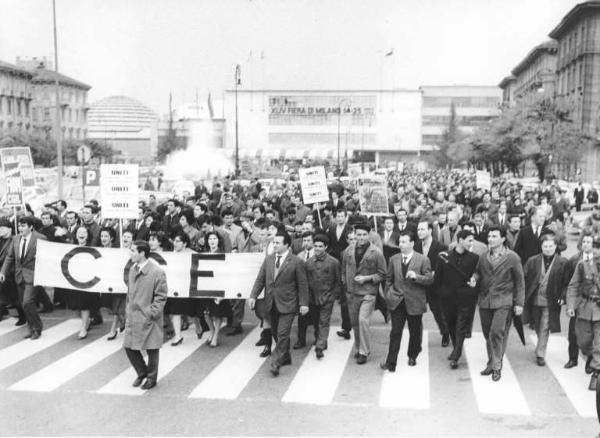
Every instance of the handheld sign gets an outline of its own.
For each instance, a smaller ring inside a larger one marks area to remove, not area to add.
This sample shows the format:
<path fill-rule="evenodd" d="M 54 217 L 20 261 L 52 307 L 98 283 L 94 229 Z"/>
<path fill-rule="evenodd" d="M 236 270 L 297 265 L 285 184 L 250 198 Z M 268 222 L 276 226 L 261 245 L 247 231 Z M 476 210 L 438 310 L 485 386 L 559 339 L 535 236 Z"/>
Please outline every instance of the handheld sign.
<path fill-rule="evenodd" d="M 368 216 L 389 215 L 389 209 L 387 187 L 387 181 L 379 177 L 363 176 L 357 178 L 357 182 L 361 212 Z"/>
<path fill-rule="evenodd" d="M 100 187 L 102 214 L 104 218 L 125 219 L 137 218 L 138 208 L 139 190 L 138 181 L 139 170 L 137 164 L 102 164 L 100 171 Z"/>
<path fill-rule="evenodd" d="M 17 207 L 23 205 L 23 185 L 21 176 L 18 174 L 14 175 L 8 176 L 6 178 L 6 185 L 7 189 L 6 198 L 6 205 L 12 207 Z"/>
<path fill-rule="evenodd" d="M 476 170 L 476 185 L 477 189 L 491 190 L 491 177 L 490 173 L 486 171 L 482 171 L 478 170 L 477 172 Z"/>
<path fill-rule="evenodd" d="M 2 169 L 2 173 L 4 177 L 14 176 L 18 173 L 22 179 L 22 187 L 35 187 L 35 182 L 34 167 L 30 149 L 29 147 L 14 147 L 12 148 L 4 148 L 0 149 L 0 161 Z"/>
<path fill-rule="evenodd" d="M 300 168 L 299 171 L 300 182 L 302 194 L 302 199 L 304 204 L 311 204 L 323 202 L 327 202 L 329 199 L 329 195 L 328 191 L 324 166 L 315 166 L 317 167 L 304 168 Z"/>

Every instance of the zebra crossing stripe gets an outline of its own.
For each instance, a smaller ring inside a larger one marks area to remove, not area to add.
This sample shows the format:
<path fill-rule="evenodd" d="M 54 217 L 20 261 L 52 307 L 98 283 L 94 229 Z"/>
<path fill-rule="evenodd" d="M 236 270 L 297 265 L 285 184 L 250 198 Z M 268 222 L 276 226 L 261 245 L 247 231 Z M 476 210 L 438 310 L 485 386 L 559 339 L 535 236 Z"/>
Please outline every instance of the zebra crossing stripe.
<path fill-rule="evenodd" d="M 182 362 L 207 341 L 208 337 L 203 338 L 198 341 L 196 335 L 195 330 L 188 330 L 183 332 L 183 343 L 173 348 L 168 342 L 160 351 L 160 356 L 158 374 L 158 381 L 168 374 L 178 365 Z M 133 367 L 129 367 L 124 371 L 97 391 L 102 394 L 113 394 L 138 396 L 142 395 L 146 392 L 139 388 L 134 388 L 131 384 L 136 377 Z"/>
<path fill-rule="evenodd" d="M 341 339 L 335 334 L 341 327 L 331 327 L 328 342 L 328 348 L 324 353 L 324 358 L 318 360 L 315 355 L 314 347 L 309 351 L 297 373 L 283 397 L 282 401 L 322 405 L 326 405 L 331 403 L 347 363 L 348 357 L 353 346 L 353 342 Z"/>
<path fill-rule="evenodd" d="M 80 319 L 70 319 L 66 321 L 43 331 L 41 337 L 34 341 L 27 339 L 0 350 L 0 370 L 5 369 L 57 343 L 76 332 L 80 329 L 81 323 Z"/>
<path fill-rule="evenodd" d="M 428 346 L 428 330 L 423 330 L 422 350 L 417 359 L 417 365 L 413 367 L 407 366 L 407 357 L 409 338 L 409 332 L 405 329 L 402 336 L 401 348 L 398 357 L 398 362 L 395 373 L 385 372 L 382 379 L 379 401 L 379 406 L 393 408 L 424 409 L 430 409 L 429 355 Z"/>
<path fill-rule="evenodd" d="M 0 336 L 11 332 L 17 330 L 22 327 L 18 326 L 14 326 L 17 320 L 16 318 L 8 318 L 1 321 L 0 322 Z"/>
<path fill-rule="evenodd" d="M 232 352 L 228 354 L 218 366 L 214 368 L 212 372 L 190 393 L 189 398 L 200 398 L 223 399 L 231 400 L 236 399 L 265 361 L 267 359 L 259 357 L 258 349 L 254 345 L 259 336 L 261 329 L 256 326 Z"/>
<path fill-rule="evenodd" d="M 568 341 L 563 336 L 557 335 L 551 335 L 548 342 L 546 357 L 546 363 L 549 368 L 564 391 L 572 405 L 580 416 L 596 418 L 596 403 L 595 399 L 596 395 L 595 391 L 589 391 L 588 388 L 590 376 L 585 374 L 585 366 L 583 361 L 579 361 L 579 366 L 569 369 L 565 369 L 563 365 L 566 359 L 568 350 Z M 530 338 L 534 344 L 538 343 L 536 334 L 531 334 Z"/>
<path fill-rule="evenodd" d="M 502 379 L 495 383 L 490 376 L 480 376 L 480 369 L 485 368 L 487 361 L 486 342 L 482 333 L 473 333 L 473 337 L 465 342 L 464 349 L 468 362 L 469 370 L 475 396 L 480 412 L 487 414 L 514 415 L 531 415 L 530 409 L 506 355 L 504 356 L 502 370 Z"/>
<path fill-rule="evenodd" d="M 9 387 L 9 390 L 51 392 L 60 386 L 93 366 L 105 358 L 113 354 L 122 348 L 122 343 L 118 341 L 108 342 L 104 336 L 99 339 L 79 349 Z"/>

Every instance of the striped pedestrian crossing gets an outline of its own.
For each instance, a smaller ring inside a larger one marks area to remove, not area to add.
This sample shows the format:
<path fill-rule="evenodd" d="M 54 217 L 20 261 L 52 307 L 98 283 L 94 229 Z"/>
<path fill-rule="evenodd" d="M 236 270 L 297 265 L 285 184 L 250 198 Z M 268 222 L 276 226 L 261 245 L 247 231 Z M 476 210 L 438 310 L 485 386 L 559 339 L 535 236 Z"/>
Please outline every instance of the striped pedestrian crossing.
<path fill-rule="evenodd" d="M 12 318 L 8 318 L 1 321 L 0 322 L 0 336 L 7 334 L 20 328 L 19 326 L 14 326 L 18 319 Z"/>
<path fill-rule="evenodd" d="M 207 339 L 198 340 L 193 330 L 184 331 L 184 342 L 175 348 L 167 344 L 160 352 L 159 382 L 168 376 L 168 382 L 153 391 L 184 399 L 225 400 L 265 400 L 264 386 L 273 388 L 280 384 L 281 392 L 267 399 L 287 404 L 292 403 L 321 406 L 336 405 L 374 406 L 389 409 L 426 411 L 440 406 L 448 410 L 465 408 L 451 403 L 439 403 L 439 397 L 453 397 L 451 388 L 432 385 L 432 369 L 437 369 L 433 381 L 440 381 L 438 373 L 449 373 L 442 378 L 450 384 L 461 376 L 462 391 L 459 397 L 468 397 L 474 401 L 468 404 L 475 415 L 535 416 L 539 409 L 532 414 L 531 389 L 522 384 L 524 371 L 531 372 L 521 356 L 534 354 L 530 343 L 527 351 L 509 347 L 503 362 L 501 382 L 493 382 L 490 377 L 480 376 L 479 371 L 484 368 L 487 360 L 485 341 L 481 333 L 473 333 L 473 337 L 466 341 L 461 366 L 462 372 L 448 369 L 446 360 L 440 369 L 441 352 L 445 356 L 449 350 L 440 351 L 439 337 L 425 330 L 423 334 L 423 348 L 414 367 L 409 367 L 406 362 L 409 333 L 404 331 L 395 374 L 380 370 L 378 365 L 387 342 L 388 330 L 374 330 L 374 341 L 378 346 L 376 355 L 381 357 L 371 357 L 366 365 L 357 366 L 352 358 L 353 342 L 344 340 L 335 335 L 338 327 L 332 327 L 324 359 L 316 359 L 314 347 L 292 351 L 294 366 L 286 367 L 277 381 L 269 372 L 270 358 L 260 358 L 258 354 L 261 350 L 254 345 L 261 329 L 257 327 L 243 335 L 229 338 L 215 350 L 205 345 Z M 133 369 L 125 363 L 121 340 L 108 342 L 104 336 L 83 341 L 73 340 L 61 342 L 78 331 L 80 322 L 75 318 L 48 328 L 39 340 L 12 340 L 11 330 L 1 335 L 4 343 L 15 342 L 0 350 L 0 370 L 19 365 L 19 373 L 3 372 L 0 391 L 63 392 L 78 391 L 74 382 L 83 383 L 99 374 L 102 378 L 80 390 L 97 394 L 141 396 L 148 392 L 130 386 L 135 377 Z M 552 387 L 562 402 L 571 404 L 570 415 L 587 418 L 596 416 L 594 393 L 586 389 L 590 378 L 583 371 L 583 360 L 579 369 L 564 370 L 563 365 L 567 350 L 567 339 L 560 335 L 552 335 L 550 339 L 546 358 L 548 366 L 538 368 L 532 361 L 531 368 L 556 382 Z M 363 379 L 369 383 L 360 394 L 351 391 L 352 399 L 348 399 L 344 382 L 359 382 Z M 21 365 L 34 357 L 38 363 L 23 370 Z M 518 354 L 521 362 L 512 366 L 510 357 Z M 196 372 L 188 372 L 191 364 Z M 535 343 L 535 334 L 529 337 Z M 564 416 L 564 410 L 555 414 Z"/>

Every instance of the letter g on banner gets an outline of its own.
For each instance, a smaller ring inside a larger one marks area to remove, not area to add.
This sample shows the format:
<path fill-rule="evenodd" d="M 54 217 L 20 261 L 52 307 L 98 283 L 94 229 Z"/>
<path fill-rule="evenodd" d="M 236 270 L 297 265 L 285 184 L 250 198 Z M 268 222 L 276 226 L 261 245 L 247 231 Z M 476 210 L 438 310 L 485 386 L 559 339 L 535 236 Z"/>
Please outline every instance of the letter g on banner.
<path fill-rule="evenodd" d="M 95 276 L 89 281 L 85 282 L 81 282 L 75 279 L 71 274 L 69 270 L 69 261 L 74 257 L 79 254 L 84 253 L 92 255 L 96 259 L 100 258 L 101 256 L 100 252 L 97 249 L 89 247 L 77 247 L 68 252 L 61 260 L 61 270 L 64 276 L 70 284 L 79 289 L 88 289 L 96 285 L 100 281 L 99 277 Z"/>

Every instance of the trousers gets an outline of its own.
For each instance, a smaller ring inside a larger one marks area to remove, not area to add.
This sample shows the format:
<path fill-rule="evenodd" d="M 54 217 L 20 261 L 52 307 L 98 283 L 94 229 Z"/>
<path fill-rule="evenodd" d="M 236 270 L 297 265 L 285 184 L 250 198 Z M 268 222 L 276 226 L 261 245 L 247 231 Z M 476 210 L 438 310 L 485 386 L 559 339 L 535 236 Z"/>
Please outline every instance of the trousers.
<path fill-rule="evenodd" d="M 545 358 L 550 333 L 549 320 L 549 311 L 548 307 L 536 306 L 535 312 L 538 312 L 539 318 L 537 326 L 535 328 L 537 336 L 537 342 L 535 350 L 536 356 L 537 357 Z"/>
<path fill-rule="evenodd" d="M 295 313 L 280 313 L 274 302 L 268 315 L 271 326 L 272 334 L 276 342 L 276 346 L 271 355 L 271 368 L 279 368 L 286 359 L 290 357 L 290 335 Z"/>
<path fill-rule="evenodd" d="M 159 349 L 152 349 L 146 350 L 148 357 L 148 362 L 147 365 L 141 351 L 125 348 L 126 355 L 135 370 L 138 377 L 146 376 L 147 379 L 155 382 L 157 381 L 159 360 Z"/>
<path fill-rule="evenodd" d="M 308 314 L 304 316 L 299 316 L 298 323 L 298 340 L 304 344 L 306 340 L 306 330 L 309 325 L 313 325 L 315 336 L 315 345 L 317 349 L 327 349 L 327 343 L 330 327 L 330 320 L 333 308 L 333 301 L 320 305 L 310 305 Z"/>
<path fill-rule="evenodd" d="M 496 370 L 501 370 L 502 366 L 502 360 L 505 352 L 509 329 L 512 316 L 512 311 L 510 307 L 503 307 L 495 309 L 490 309 L 480 308 L 480 317 L 483 334 L 486 340 L 486 347 L 488 358 L 487 367 Z"/>
<path fill-rule="evenodd" d="M 577 318 L 576 323 L 576 334 L 578 342 L 578 345 L 584 355 L 588 356 L 592 356 L 591 366 L 596 370 L 600 371 L 600 321 L 593 321 Z"/>
<path fill-rule="evenodd" d="M 354 338 L 355 348 L 358 353 L 367 356 L 370 354 L 371 337 L 370 330 L 370 321 L 374 308 L 376 299 L 375 295 L 359 295 L 353 294 L 348 301 L 351 323 L 354 330 Z"/>
<path fill-rule="evenodd" d="M 469 337 L 471 332 L 471 328 L 474 311 L 477 303 L 477 297 L 473 294 L 455 294 L 441 297 L 441 305 L 447 324 L 449 333 L 453 347 L 451 355 L 451 360 L 457 361 L 461 358 L 465 338 Z"/>
<path fill-rule="evenodd" d="M 579 350 L 576 332 L 576 323 L 577 317 L 571 317 L 569 321 L 568 336 L 568 348 L 569 360 L 576 362 L 578 361 Z"/>
<path fill-rule="evenodd" d="M 433 315 L 441 335 L 449 335 L 449 326 L 444 313 L 442 309 L 442 305 L 440 297 L 436 294 L 435 290 L 431 288 L 427 288 L 426 293 L 427 300 L 430 309 Z"/>
<path fill-rule="evenodd" d="M 19 296 L 19 302 L 24 312 L 28 325 L 29 330 L 32 332 L 41 332 L 43 328 L 42 322 L 37 310 L 36 297 L 36 290 L 32 284 L 24 283 L 17 283 L 17 285 Z"/>
<path fill-rule="evenodd" d="M 404 299 L 395 309 L 391 311 L 391 328 L 389 346 L 386 362 L 390 365 L 396 365 L 404 327 L 408 320 L 409 339 L 408 352 L 408 357 L 416 359 L 422 348 L 422 314 L 416 315 L 408 315 Z"/>

